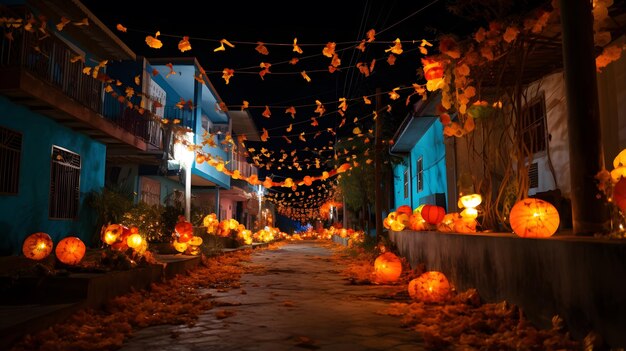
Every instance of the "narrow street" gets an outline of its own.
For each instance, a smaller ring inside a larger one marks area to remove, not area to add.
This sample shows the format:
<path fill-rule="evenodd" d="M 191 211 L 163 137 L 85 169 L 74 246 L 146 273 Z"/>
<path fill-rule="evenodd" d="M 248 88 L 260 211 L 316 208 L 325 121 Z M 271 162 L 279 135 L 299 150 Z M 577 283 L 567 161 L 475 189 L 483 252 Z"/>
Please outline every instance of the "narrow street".
<path fill-rule="evenodd" d="M 401 327 L 399 318 L 376 313 L 383 310 L 389 302 L 384 298 L 398 290 L 399 286 L 353 285 L 340 274 L 344 267 L 338 267 L 331 258 L 332 252 L 328 245 L 319 242 L 301 241 L 287 244 L 276 250 L 259 250 L 252 253 L 249 271 L 242 276 L 241 288 L 227 291 L 207 290 L 213 295 L 217 306 L 203 313 L 194 327 L 168 325 L 152 327 L 140 330 L 122 347 L 123 351 L 146 350 L 270 350 L 274 351 L 315 349 L 324 350 L 421 350 L 419 335 Z"/>

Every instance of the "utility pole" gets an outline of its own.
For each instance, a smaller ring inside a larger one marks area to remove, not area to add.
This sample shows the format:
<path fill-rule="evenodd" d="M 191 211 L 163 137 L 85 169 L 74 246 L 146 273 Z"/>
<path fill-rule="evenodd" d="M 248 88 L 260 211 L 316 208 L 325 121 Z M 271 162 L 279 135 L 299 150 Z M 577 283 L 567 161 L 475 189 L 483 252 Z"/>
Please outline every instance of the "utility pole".
<path fill-rule="evenodd" d="M 383 204 L 382 203 L 383 199 L 382 186 L 382 151 L 383 147 L 382 138 L 382 124 L 381 117 L 377 113 L 375 123 L 375 153 L 374 157 L 375 165 L 375 208 L 376 230 L 376 236 L 377 242 L 380 242 L 383 234 L 382 211 Z M 376 111 L 379 111 L 381 107 L 381 92 L 380 88 L 376 88 Z"/>

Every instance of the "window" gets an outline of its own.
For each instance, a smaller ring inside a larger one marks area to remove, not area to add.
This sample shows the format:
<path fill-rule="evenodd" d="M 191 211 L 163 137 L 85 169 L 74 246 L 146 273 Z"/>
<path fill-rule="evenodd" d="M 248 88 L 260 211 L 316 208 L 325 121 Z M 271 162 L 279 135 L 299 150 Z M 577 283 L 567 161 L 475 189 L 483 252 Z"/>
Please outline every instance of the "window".
<path fill-rule="evenodd" d="M 423 157 L 420 156 L 417 160 L 417 166 L 416 170 L 417 176 L 417 191 L 419 192 L 423 191 L 424 186 L 423 171 Z"/>
<path fill-rule="evenodd" d="M 541 152 L 546 150 L 546 121 L 545 96 L 542 94 L 528 102 L 523 111 L 520 123 L 521 133 L 523 146 L 531 153 Z"/>
<path fill-rule="evenodd" d="M 404 197 L 405 199 L 409 197 L 409 171 L 408 167 L 404 170 L 403 175 L 404 193 Z"/>
<path fill-rule="evenodd" d="M 151 179 L 147 177 L 141 177 L 141 201 L 149 205 L 160 205 L 161 203 L 160 199 L 161 195 L 161 185 L 159 181 Z"/>
<path fill-rule="evenodd" d="M 54 145 L 52 149 L 50 189 L 49 206 L 49 217 L 52 219 L 75 219 L 78 215 L 80 191 L 80 180 L 81 160 L 80 155 Z"/>
<path fill-rule="evenodd" d="M 0 194 L 18 194 L 19 178 L 20 162 L 22 142 L 22 134 L 0 126 Z"/>

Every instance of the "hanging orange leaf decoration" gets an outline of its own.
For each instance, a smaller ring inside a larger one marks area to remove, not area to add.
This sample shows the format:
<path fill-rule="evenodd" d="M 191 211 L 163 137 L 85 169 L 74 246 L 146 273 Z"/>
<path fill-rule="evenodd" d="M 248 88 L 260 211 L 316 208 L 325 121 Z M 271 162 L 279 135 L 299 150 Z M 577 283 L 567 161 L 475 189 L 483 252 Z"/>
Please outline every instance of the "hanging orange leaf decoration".
<path fill-rule="evenodd" d="M 162 42 L 158 39 L 157 39 L 160 34 L 160 31 L 157 31 L 154 37 L 152 36 L 147 36 L 145 39 L 146 44 L 150 47 L 155 49 L 159 49 L 163 46 Z"/>
<path fill-rule="evenodd" d="M 363 96 L 364 104 L 368 105 L 372 104 L 372 102 L 367 96 Z"/>
<path fill-rule="evenodd" d="M 385 50 L 385 52 L 390 52 L 394 54 L 398 55 L 402 54 L 403 51 L 401 42 L 399 38 L 398 38 L 394 41 L 394 45 L 388 49 Z"/>
<path fill-rule="evenodd" d="M 316 110 L 314 112 L 319 114 L 321 118 L 321 116 L 325 113 L 325 108 L 323 104 L 318 100 L 315 101 L 315 102 L 317 106 Z"/>
<path fill-rule="evenodd" d="M 302 54 L 303 52 L 303 50 L 298 46 L 297 42 L 297 38 L 294 38 L 293 43 L 293 52 L 298 52 L 296 53 Z"/>
<path fill-rule="evenodd" d="M 341 173 L 345 172 L 351 168 L 351 165 L 348 163 L 344 163 L 338 168 L 337 169 L 337 173 Z"/>
<path fill-rule="evenodd" d="M 391 54 L 390 54 L 387 59 L 387 63 L 391 66 L 395 65 L 396 57 L 395 55 Z"/>
<path fill-rule="evenodd" d="M 271 112 L 268 106 L 266 104 L 264 112 L 263 111 L 262 116 L 266 118 L 270 118 L 271 114 Z"/>
<path fill-rule="evenodd" d="M 365 63 L 361 62 L 358 62 L 356 66 L 363 75 L 365 75 L 365 77 L 368 77 L 370 73 L 369 68 Z"/>
<path fill-rule="evenodd" d="M 343 118 L 341 121 L 340 125 L 337 127 L 339 128 L 343 127 L 345 125 L 346 119 L 347 118 Z"/>
<path fill-rule="evenodd" d="M 169 68 L 169 72 L 166 74 L 166 78 L 168 78 L 172 75 L 176 75 L 177 73 L 174 69 L 172 63 L 168 63 L 165 65 Z"/>
<path fill-rule="evenodd" d="M 293 58 L 289 61 L 289 64 L 294 65 L 296 65 L 299 61 L 299 59 L 295 57 Z"/>
<path fill-rule="evenodd" d="M 399 98 L 400 96 L 397 92 L 398 89 L 399 91 L 399 87 L 397 87 L 393 89 L 391 90 L 393 91 L 389 92 L 389 97 L 393 100 L 395 100 Z"/>
<path fill-rule="evenodd" d="M 366 41 L 364 40 L 363 39 L 357 47 L 356 45 L 356 49 L 361 50 L 363 53 L 365 50 L 365 45 Z"/>
<path fill-rule="evenodd" d="M 342 97 L 343 98 L 339 98 L 340 105 L 337 107 L 342 111 L 346 111 L 347 109 L 347 102 L 346 98 Z"/>
<path fill-rule="evenodd" d="M 269 135 L 268 131 L 264 128 L 262 128 L 263 132 L 260 138 L 261 138 L 262 141 L 266 142 L 268 140 L 269 136 Z"/>
<path fill-rule="evenodd" d="M 224 68 L 223 71 L 223 75 L 222 77 L 225 81 L 228 86 L 229 83 L 230 78 L 234 75 L 234 69 Z"/>
<path fill-rule="evenodd" d="M 334 54 L 331 61 L 331 66 L 335 67 L 335 68 L 340 66 L 341 65 L 341 61 L 337 54 Z"/>
<path fill-rule="evenodd" d="M 270 66 L 271 68 L 271 63 L 260 62 L 260 66 L 262 69 L 259 73 L 260 77 L 264 80 L 264 76 L 268 73 L 272 73 L 269 70 Z"/>
<path fill-rule="evenodd" d="M 268 49 L 266 47 L 263 42 L 257 42 L 257 47 L 254 49 L 258 52 L 263 55 L 268 55 L 269 53 Z"/>
<path fill-rule="evenodd" d="M 220 45 L 218 48 L 214 49 L 214 52 L 223 51 L 225 51 L 225 46 L 223 45 L 226 45 L 232 48 L 236 47 L 226 39 L 221 39 L 220 41 Z"/>
<path fill-rule="evenodd" d="M 284 138 L 287 142 L 289 144 L 293 143 L 292 142 L 287 136 L 283 135 L 282 138 Z"/>
<path fill-rule="evenodd" d="M 333 73 L 338 70 L 337 68 L 331 65 L 327 67 L 329 68 L 328 69 L 329 73 Z"/>
<path fill-rule="evenodd" d="M 121 32 L 125 33 L 127 32 L 127 28 L 123 26 L 124 25 L 118 23 L 116 26 L 116 29 Z"/>
<path fill-rule="evenodd" d="M 60 23 L 57 24 L 56 27 L 58 31 L 62 31 L 67 24 L 71 22 L 72 21 L 65 17 L 61 17 Z"/>
<path fill-rule="evenodd" d="M 324 56 L 331 58 L 335 55 L 335 51 L 336 43 L 332 42 L 330 42 L 323 48 L 322 52 Z"/>
<path fill-rule="evenodd" d="M 305 134 L 303 131 L 301 134 L 300 132 L 299 138 L 300 140 L 306 142 L 306 140 L 304 136 Z"/>
<path fill-rule="evenodd" d="M 506 30 L 504 34 L 503 33 L 503 38 L 505 42 L 510 43 L 516 39 L 520 31 L 517 27 L 513 26 L 509 26 Z"/>
<path fill-rule="evenodd" d="M 76 26 L 89 26 L 89 22 L 88 18 L 83 18 L 82 20 L 78 22 L 77 22 L 72 23 Z"/>
<path fill-rule="evenodd" d="M 370 29 L 366 34 L 367 38 L 367 42 L 370 43 L 374 41 L 375 39 L 375 35 L 376 33 L 374 29 Z"/>
<path fill-rule="evenodd" d="M 268 177 L 266 177 L 263 183 L 263 186 L 266 188 L 270 188 L 274 185 L 273 184 L 272 178 Z"/>
<path fill-rule="evenodd" d="M 243 103 L 241 107 L 242 112 L 243 110 L 248 108 L 249 106 L 249 102 L 245 100 L 243 100 Z"/>
<path fill-rule="evenodd" d="M 291 123 L 286 130 L 286 132 L 291 132 L 293 128 L 293 126 Z"/>
<path fill-rule="evenodd" d="M 362 134 L 362 132 L 359 127 L 355 127 L 354 129 L 353 127 L 353 134 L 358 135 Z"/>
<path fill-rule="evenodd" d="M 184 36 L 182 40 L 178 43 L 178 49 L 182 52 L 188 51 L 192 49 L 190 42 L 189 43 L 189 38 L 188 36 Z"/>
<path fill-rule="evenodd" d="M 85 62 L 85 60 L 84 56 L 80 55 L 75 55 L 77 56 L 73 56 L 70 60 L 71 63 L 75 63 L 79 61 Z"/>
<path fill-rule="evenodd" d="M 157 76 L 159 73 L 159 71 L 155 68 L 153 68 L 152 71 L 152 76 Z"/>
<path fill-rule="evenodd" d="M 311 125 L 312 126 L 318 126 L 319 124 L 316 119 L 315 117 L 311 117 L 312 122 Z"/>
<path fill-rule="evenodd" d="M 308 82 L 311 82 L 311 78 L 307 75 L 306 71 L 302 71 L 301 74 L 304 79 Z"/>
<path fill-rule="evenodd" d="M 294 106 L 291 106 L 285 110 L 285 113 L 287 113 L 291 114 L 291 117 L 294 118 L 295 118 L 296 110 Z"/>

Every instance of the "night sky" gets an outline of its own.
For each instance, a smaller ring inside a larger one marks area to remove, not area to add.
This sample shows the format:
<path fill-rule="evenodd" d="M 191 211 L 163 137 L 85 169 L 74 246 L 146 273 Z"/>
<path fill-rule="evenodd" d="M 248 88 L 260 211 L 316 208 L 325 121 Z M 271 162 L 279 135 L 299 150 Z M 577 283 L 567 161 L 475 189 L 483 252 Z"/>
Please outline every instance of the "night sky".
<path fill-rule="evenodd" d="M 355 126 L 367 134 L 373 127 L 372 110 L 392 106 L 391 129 L 397 128 L 409 110 L 406 101 L 412 83 L 424 83 L 419 45 L 424 38 L 436 45 L 438 36 L 460 30 L 464 22 L 447 10 L 450 1 L 392 1 L 382 0 L 344 3 L 339 1 L 238 3 L 230 1 L 206 3 L 210 10 L 199 10 L 195 1 L 175 1 L 166 6 L 157 5 L 129 8 L 128 1 L 83 0 L 84 4 L 137 54 L 148 57 L 196 57 L 205 70 L 220 96 L 230 109 L 239 109 L 244 100 L 248 101 L 256 126 L 269 130 L 269 142 L 246 144 L 258 150 L 264 147 L 274 153 L 259 171 L 259 179 L 269 175 L 277 182 L 289 177 L 298 180 L 307 175 L 317 176 L 335 166 L 333 145 L 354 135 Z M 342 63 L 333 74 L 328 71 L 331 59 L 322 55 L 322 50 L 328 42 L 336 42 L 336 53 Z M 389 49 L 397 38 L 401 40 L 403 53 L 397 56 L 393 66 L 388 63 Z M 162 49 L 152 49 L 145 44 L 145 36 L 154 35 L 157 30 L 161 32 Z M 375 41 L 366 45 L 365 52 L 355 49 L 370 29 L 376 30 Z M 189 36 L 192 50 L 182 53 L 176 48 L 181 36 Z M 375 58 L 377 64 L 367 78 L 355 66 L 360 62 L 370 66 Z M 336 113 L 340 98 L 348 98 L 348 108 L 343 117 Z M 226 39 L 236 47 L 214 53 L 221 39 Z M 261 61 L 271 63 L 270 72 L 262 80 L 259 74 Z M 221 76 L 224 68 L 234 69 L 235 73 L 227 86 Z M 386 93 L 395 87 L 404 88 L 399 99 L 391 100 Z M 264 56 L 255 50 L 259 41 L 264 43 L 270 54 Z M 322 116 L 315 112 L 317 99 L 324 104 L 327 113 Z M 293 38 L 297 39 L 304 54 L 293 53 Z M 302 171 L 293 168 L 293 155 L 297 155 Z M 129 29 L 125 34 L 114 29 L 119 22 Z M 284 111 L 290 106 L 296 107 L 295 119 Z M 381 90 L 380 106 L 376 107 L 375 90 Z M 271 118 L 262 117 L 266 105 L 270 107 Z M 365 105 L 361 96 L 371 96 L 372 105 Z M 306 82 L 301 73 L 305 69 L 312 82 Z M 287 63 L 294 57 L 300 58 L 296 65 Z M 321 160 L 321 166 L 316 168 L 316 158 Z M 312 117 L 316 118 L 317 126 L 312 125 Z M 290 191 L 284 188 L 272 191 Z M 293 142 L 288 143 L 283 134 Z M 418 99 L 413 96 L 411 103 Z"/>

